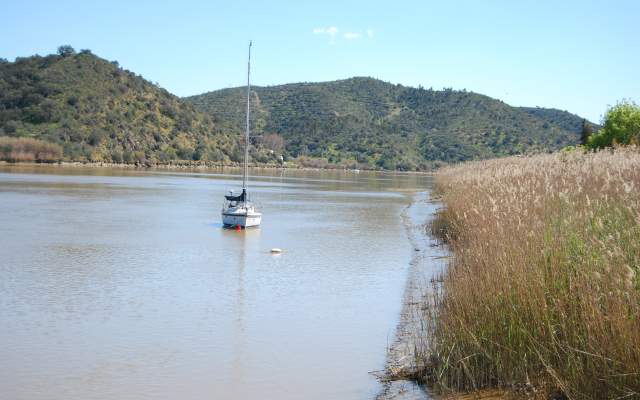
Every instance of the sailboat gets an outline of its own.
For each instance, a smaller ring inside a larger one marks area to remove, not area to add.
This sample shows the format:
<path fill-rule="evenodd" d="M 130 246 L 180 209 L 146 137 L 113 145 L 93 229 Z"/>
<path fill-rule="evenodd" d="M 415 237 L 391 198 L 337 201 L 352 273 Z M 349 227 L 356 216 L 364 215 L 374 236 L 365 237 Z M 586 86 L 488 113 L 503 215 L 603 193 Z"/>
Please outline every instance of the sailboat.
<path fill-rule="evenodd" d="M 248 179 L 248 162 L 249 150 L 250 128 L 250 73 L 251 41 L 249 44 L 249 50 L 247 74 L 247 98 L 246 119 L 245 142 L 245 149 L 243 169 L 242 190 L 241 194 L 235 194 L 232 190 L 226 195 L 222 210 L 222 219 L 224 227 L 246 228 L 260 225 L 262 215 L 253 203 L 249 201 L 247 189 Z"/>

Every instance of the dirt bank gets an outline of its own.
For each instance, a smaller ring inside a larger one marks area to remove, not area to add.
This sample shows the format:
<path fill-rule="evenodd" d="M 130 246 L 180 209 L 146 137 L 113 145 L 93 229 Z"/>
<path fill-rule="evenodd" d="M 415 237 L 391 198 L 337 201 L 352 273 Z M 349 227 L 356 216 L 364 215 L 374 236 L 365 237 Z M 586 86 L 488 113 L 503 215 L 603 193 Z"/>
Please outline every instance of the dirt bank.
<path fill-rule="evenodd" d="M 383 383 L 383 389 L 377 397 L 378 400 L 423 400 L 437 398 L 451 400 L 470 400 L 474 399 L 493 400 L 500 400 L 508 398 L 505 392 L 497 390 L 486 390 L 469 393 L 450 394 L 445 396 L 438 396 L 427 388 L 416 383 L 414 377 L 417 369 L 414 348 L 425 345 L 420 338 L 422 313 L 421 308 L 430 289 L 447 266 L 449 255 L 448 249 L 431 236 L 426 228 L 434 216 L 435 212 L 441 205 L 438 201 L 432 199 L 429 192 L 422 192 L 414 195 L 413 202 L 403 212 L 401 217 L 410 242 L 413 248 L 399 323 L 396 330 L 395 338 L 388 350 L 387 364 L 384 372 L 377 375 Z"/>
<path fill-rule="evenodd" d="M 428 389 L 419 385 L 411 378 L 416 372 L 414 353 L 415 346 L 419 346 L 417 332 L 420 332 L 420 310 L 425 292 L 430 286 L 430 281 L 436 278 L 446 265 L 447 250 L 428 235 L 425 229 L 425 225 L 432 217 L 439 204 L 431 200 L 428 192 L 422 192 L 414 195 L 413 202 L 402 212 L 402 218 L 408 237 L 413 248 L 399 323 L 396 330 L 395 340 L 388 349 L 388 358 L 385 370 L 379 377 L 384 385 L 383 391 L 376 398 L 380 400 L 394 399 L 413 400 L 420 400 L 433 398 L 433 394 L 429 393 Z"/>

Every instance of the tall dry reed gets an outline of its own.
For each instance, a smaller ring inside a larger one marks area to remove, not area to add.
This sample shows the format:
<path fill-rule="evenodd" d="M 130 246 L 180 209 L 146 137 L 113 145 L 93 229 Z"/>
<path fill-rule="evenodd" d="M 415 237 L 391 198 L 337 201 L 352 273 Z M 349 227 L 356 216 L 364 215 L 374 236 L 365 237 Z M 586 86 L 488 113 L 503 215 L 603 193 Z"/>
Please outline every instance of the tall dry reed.
<path fill-rule="evenodd" d="M 62 147 L 56 144 L 43 141 L 38 139 L 26 138 L 0 137 L 0 160 L 15 162 L 35 161 L 42 162 L 53 162 L 62 159 L 63 152 Z"/>
<path fill-rule="evenodd" d="M 509 158 L 468 163 L 444 169 L 437 174 L 436 185 L 445 206 L 434 225 L 447 239 L 454 256 L 442 282 L 425 302 L 423 339 L 416 355 L 425 367 L 421 377 L 437 384 L 444 390 L 470 390 L 491 387 L 517 388 L 544 396 L 554 392 L 573 399 L 640 398 L 640 153 L 635 148 L 586 154 L 579 152 Z"/>

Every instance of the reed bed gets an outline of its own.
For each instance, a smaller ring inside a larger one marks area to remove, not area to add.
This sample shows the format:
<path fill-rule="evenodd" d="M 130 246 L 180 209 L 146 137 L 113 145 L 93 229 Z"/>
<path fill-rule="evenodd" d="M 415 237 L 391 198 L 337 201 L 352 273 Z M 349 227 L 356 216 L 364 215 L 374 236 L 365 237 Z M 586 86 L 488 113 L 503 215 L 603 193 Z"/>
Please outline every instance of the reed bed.
<path fill-rule="evenodd" d="M 61 160 L 63 155 L 63 151 L 62 147 L 56 144 L 47 142 L 41 140 L 29 138 L 0 137 L 0 160 L 12 162 L 27 162 L 31 161 L 44 162 L 53 162 Z"/>
<path fill-rule="evenodd" d="M 416 356 L 422 368 L 418 377 L 435 384 L 444 391 L 468 391 L 486 388 L 508 388 L 529 396 L 577 399 L 640 398 L 640 196 L 640 152 L 633 148 L 593 153 L 574 152 L 473 162 L 443 169 L 436 175 L 436 186 L 445 207 L 437 216 L 433 227 L 450 246 L 453 255 L 448 271 L 425 299 L 422 330 Z"/>

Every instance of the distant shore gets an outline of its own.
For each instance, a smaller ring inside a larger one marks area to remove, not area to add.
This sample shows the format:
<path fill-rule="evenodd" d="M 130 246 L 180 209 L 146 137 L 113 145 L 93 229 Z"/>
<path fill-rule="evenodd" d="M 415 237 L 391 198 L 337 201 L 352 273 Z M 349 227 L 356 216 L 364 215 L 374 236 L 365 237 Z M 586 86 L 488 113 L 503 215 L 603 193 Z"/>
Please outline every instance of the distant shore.
<path fill-rule="evenodd" d="M 0 166 L 22 166 L 55 167 L 88 168 L 108 168 L 117 169 L 140 170 L 213 170 L 241 168 L 241 164 L 236 163 L 230 164 L 224 164 L 204 162 L 179 162 L 148 164 L 138 163 L 134 164 L 122 163 L 92 162 L 69 161 L 51 162 L 44 163 L 36 162 L 18 162 L 0 161 Z M 403 174 L 433 175 L 433 171 L 405 171 L 389 170 L 361 169 L 335 168 L 319 168 L 302 166 L 293 163 L 284 165 L 270 164 L 250 164 L 248 168 L 270 170 L 279 169 L 309 171 L 340 171 L 356 173 L 363 172 L 394 173 Z"/>

